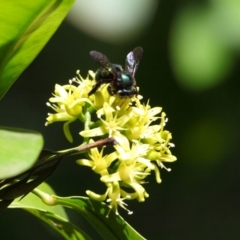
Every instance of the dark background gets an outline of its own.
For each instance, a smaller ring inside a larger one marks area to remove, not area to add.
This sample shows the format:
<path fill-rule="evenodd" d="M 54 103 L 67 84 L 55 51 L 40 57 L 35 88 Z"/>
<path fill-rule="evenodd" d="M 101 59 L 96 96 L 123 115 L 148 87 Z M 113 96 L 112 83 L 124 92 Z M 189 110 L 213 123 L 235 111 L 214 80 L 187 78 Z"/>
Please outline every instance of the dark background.
<path fill-rule="evenodd" d="M 44 127 L 46 115 L 50 111 L 45 104 L 51 95 L 55 83 L 66 84 L 68 80 L 75 76 L 76 69 L 81 69 L 82 76 L 86 76 L 88 69 L 96 70 L 97 66 L 88 55 L 90 50 L 99 50 L 115 61 L 123 64 L 126 54 L 136 46 L 141 45 L 144 49 L 144 56 L 136 75 L 138 85 L 145 101 L 150 98 L 151 107 L 162 106 L 169 119 L 166 129 L 172 132 L 173 136 L 172 142 L 177 146 L 171 150 L 178 158 L 176 162 L 165 165 L 173 170 L 169 173 L 161 169 L 162 184 L 158 185 L 152 175 L 149 179 L 149 184 L 144 186 L 150 196 L 144 203 L 128 202 L 129 208 L 134 211 L 133 215 L 128 216 L 124 210 L 120 209 L 120 214 L 138 231 L 148 239 L 176 240 L 195 239 L 240 239 L 240 209 L 239 204 L 240 200 L 239 153 L 239 105 L 240 101 L 239 92 L 240 86 L 239 79 L 240 75 L 238 53 L 235 54 L 233 67 L 226 75 L 222 81 L 210 87 L 200 91 L 192 91 L 180 85 L 171 63 L 169 41 L 172 25 L 177 13 L 188 5 L 188 1 L 162 1 L 157 13 L 152 23 L 139 39 L 134 42 L 117 45 L 102 42 L 78 31 L 65 20 L 52 38 L 38 56 L 20 77 L 2 100 L 0 107 L 1 116 L 0 125 L 31 129 L 41 132 L 45 139 L 45 148 L 57 150 L 73 147 L 64 137 L 61 122 Z M 65 160 L 47 182 L 53 187 L 59 196 L 85 195 L 85 190 L 90 189 L 95 190 L 104 189 L 100 184 L 98 178 L 87 168 L 76 165 L 74 159 Z M 50 231 L 46 226 L 29 214 L 19 210 L 10 210 L 2 213 L 0 217 L 0 230 L 2 239 L 62 239 Z M 68 210 L 72 220 L 77 224 L 84 227 L 89 234 L 95 239 L 99 239 L 98 235 L 93 232 L 78 215 Z M 72 133 L 76 128 L 75 139 L 77 139 L 79 129 L 76 123 L 71 126 Z M 81 141 L 75 140 L 74 146 L 78 145 Z M 230 51 L 237 52 L 236 48 Z"/>

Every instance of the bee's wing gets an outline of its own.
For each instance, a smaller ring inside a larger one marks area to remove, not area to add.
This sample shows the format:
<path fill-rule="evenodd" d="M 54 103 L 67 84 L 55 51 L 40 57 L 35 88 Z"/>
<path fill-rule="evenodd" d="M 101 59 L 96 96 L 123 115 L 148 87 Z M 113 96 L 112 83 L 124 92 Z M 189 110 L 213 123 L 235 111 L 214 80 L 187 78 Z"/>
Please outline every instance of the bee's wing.
<path fill-rule="evenodd" d="M 126 56 L 125 69 L 134 76 L 139 64 L 143 54 L 143 49 L 140 47 L 136 47 L 132 52 L 128 53 L 127 58 Z"/>
<path fill-rule="evenodd" d="M 91 51 L 90 54 L 90 55 L 94 61 L 96 61 L 100 66 L 105 67 L 106 67 L 109 62 L 108 58 L 103 54 L 99 52 L 95 51 Z"/>

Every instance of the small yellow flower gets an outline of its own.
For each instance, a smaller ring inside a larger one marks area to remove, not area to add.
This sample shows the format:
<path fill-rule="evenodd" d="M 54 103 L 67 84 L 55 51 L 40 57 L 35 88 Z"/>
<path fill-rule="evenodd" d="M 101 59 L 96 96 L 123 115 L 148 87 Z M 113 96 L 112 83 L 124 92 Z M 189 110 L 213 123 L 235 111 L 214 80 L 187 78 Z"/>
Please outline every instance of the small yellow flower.
<path fill-rule="evenodd" d="M 90 159 L 82 159 L 75 161 L 79 164 L 85 166 L 91 167 L 94 172 L 103 176 L 108 174 L 108 168 L 111 164 L 117 157 L 117 156 L 116 152 L 112 152 L 111 154 L 103 156 L 103 152 L 104 148 L 99 152 L 97 148 L 92 148 L 88 154 L 88 155 Z M 91 139 L 89 143 L 93 143 L 94 141 L 92 140 Z"/>
<path fill-rule="evenodd" d="M 108 197 L 107 202 L 110 202 L 109 207 L 110 209 L 107 215 L 107 218 L 112 208 L 117 216 L 118 214 L 119 216 L 118 209 L 118 205 L 127 211 L 128 211 L 128 214 L 132 214 L 132 211 L 128 210 L 126 207 L 127 205 L 123 200 L 130 198 L 127 195 L 125 198 L 121 198 L 119 183 L 116 181 L 117 182 L 112 182 L 109 186 L 108 191 L 109 189 L 108 193 L 109 199 Z"/>
<path fill-rule="evenodd" d="M 149 152 L 148 151 L 147 157 L 152 160 L 156 160 L 159 166 L 163 166 L 161 162 L 163 161 L 166 162 L 171 162 L 176 161 L 176 157 L 172 155 L 171 150 L 170 152 L 170 147 L 174 147 L 174 145 L 169 141 L 173 138 L 170 132 L 163 129 L 167 120 L 166 118 L 166 114 L 163 112 L 161 115 L 160 130 L 148 138 L 144 139 L 144 142 L 149 143 L 151 143 L 152 147 Z"/>
<path fill-rule="evenodd" d="M 144 201 L 144 197 L 146 193 L 145 189 L 140 185 L 146 182 L 143 180 L 149 175 L 152 170 L 156 171 L 156 176 L 157 182 L 161 182 L 160 177 L 159 179 L 160 174 L 158 168 L 150 160 L 145 157 L 150 146 L 147 144 L 142 144 L 137 142 L 133 144 L 132 143 L 132 147 L 126 150 L 119 145 L 114 146 L 117 150 L 118 154 L 119 166 L 115 173 L 107 175 L 101 177 L 101 181 L 107 183 L 115 181 L 119 181 L 125 184 L 133 189 L 136 193 L 134 196 L 140 201 Z"/>
<path fill-rule="evenodd" d="M 104 102 L 102 109 L 98 110 L 97 114 L 100 119 L 98 127 L 88 130 L 81 131 L 80 134 L 84 137 L 92 137 L 101 136 L 106 134 L 110 137 L 113 137 L 123 130 L 125 130 L 124 125 L 128 120 L 132 117 L 133 113 L 132 111 L 127 111 L 125 115 L 118 117 L 118 111 L 111 107 L 108 103 Z M 103 119 L 102 115 L 103 116 L 105 117 Z"/>
<path fill-rule="evenodd" d="M 74 141 L 73 140 L 69 130 L 69 124 L 74 121 L 81 118 L 83 108 L 86 104 L 93 105 L 93 104 L 87 97 L 87 92 L 91 89 L 92 81 L 89 79 L 84 80 L 80 78 L 74 78 L 76 79 L 70 80 L 70 84 L 62 86 L 56 84 L 54 93 L 52 98 L 49 99 L 47 106 L 51 107 L 56 113 L 50 114 L 49 112 L 47 119 L 46 126 L 53 122 L 60 121 L 67 121 L 64 125 L 64 131 L 65 135 L 70 142 Z M 77 87 L 72 84 L 74 82 L 79 84 Z"/>
<path fill-rule="evenodd" d="M 111 210 L 113 210 L 117 216 L 119 214 L 118 211 L 118 205 L 127 211 L 128 211 L 128 214 L 132 214 L 132 212 L 126 208 L 127 204 L 123 200 L 130 199 L 133 194 L 127 194 L 121 190 L 120 185 L 119 187 L 119 182 L 115 181 L 117 182 L 112 182 L 105 185 L 107 185 L 107 189 L 105 193 L 101 195 L 99 194 L 97 194 L 89 190 L 86 191 L 86 194 L 91 198 L 97 201 L 105 201 L 107 198 L 107 202 L 109 202 L 109 211 L 106 217 L 108 217 Z M 124 197 L 120 197 L 123 195 L 124 195 Z"/>
<path fill-rule="evenodd" d="M 133 107 L 134 116 L 128 122 L 125 127 L 126 127 L 125 135 L 127 136 L 129 140 L 133 140 L 133 139 L 137 140 L 140 139 L 145 138 L 151 135 L 155 132 L 159 130 L 159 126 L 157 125 L 149 125 L 154 121 L 155 121 L 160 117 L 155 116 L 161 112 L 161 108 L 159 107 L 151 108 L 148 104 L 145 106 L 139 103 L 137 107 Z"/>

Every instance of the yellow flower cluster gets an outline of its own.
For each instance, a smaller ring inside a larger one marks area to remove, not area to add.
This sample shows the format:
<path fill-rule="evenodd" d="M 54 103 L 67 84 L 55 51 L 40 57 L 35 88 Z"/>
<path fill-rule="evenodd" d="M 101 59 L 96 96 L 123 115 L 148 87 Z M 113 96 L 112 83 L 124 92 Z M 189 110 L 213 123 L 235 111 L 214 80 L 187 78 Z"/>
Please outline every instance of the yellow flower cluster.
<path fill-rule="evenodd" d="M 103 196 L 88 190 L 87 192 L 88 196 L 96 200 L 109 202 L 110 211 L 112 208 L 118 215 L 118 206 L 127 210 L 129 214 L 131 213 L 126 207 L 124 200 L 131 199 L 136 199 L 142 203 L 148 195 L 143 185 L 146 177 L 153 171 L 155 172 L 156 182 L 161 183 L 159 167 L 169 170 L 163 164 L 163 162 L 173 162 L 177 158 L 171 154 L 170 147 L 174 146 L 170 141 L 172 137 L 170 132 L 163 129 L 167 121 L 166 115 L 160 107 L 151 108 L 149 103 L 143 104 L 140 101 L 140 96 L 121 99 L 118 95 L 110 96 L 107 90 L 107 84 L 103 85 L 92 95 L 88 97 L 88 94 L 94 84 L 94 73 L 90 70 L 87 78 L 83 79 L 78 71 L 78 77 L 71 80 L 69 84 L 64 86 L 56 85 L 54 94 L 47 104 L 57 113 L 49 114 L 46 125 L 58 121 L 64 121 L 64 134 L 71 143 L 73 140 L 69 130 L 69 124 L 78 119 L 84 123 L 84 129 L 80 133 L 86 143 L 92 143 L 97 138 L 113 137 L 117 142 L 112 153 L 104 156 L 104 147 L 100 150 L 96 148 L 92 148 L 88 153 L 88 159 L 83 159 L 77 160 L 78 164 L 91 167 L 94 172 L 100 175 L 100 180 L 106 184 L 107 189 Z M 97 119 L 95 122 L 91 119 Z"/>

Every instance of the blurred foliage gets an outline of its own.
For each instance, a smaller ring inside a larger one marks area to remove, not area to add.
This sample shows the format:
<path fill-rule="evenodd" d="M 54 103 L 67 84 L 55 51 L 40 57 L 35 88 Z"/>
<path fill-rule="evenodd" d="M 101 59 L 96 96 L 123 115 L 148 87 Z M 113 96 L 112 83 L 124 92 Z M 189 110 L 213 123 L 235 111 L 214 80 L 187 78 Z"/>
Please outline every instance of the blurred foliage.
<path fill-rule="evenodd" d="M 185 159 L 189 164 L 193 164 L 193 166 L 202 165 L 204 167 L 211 168 L 217 167 L 221 162 L 223 160 L 223 156 L 229 153 L 228 151 L 233 140 L 228 140 L 233 138 L 232 134 L 231 127 L 225 126 L 224 122 L 220 122 L 219 118 L 210 118 L 205 118 L 207 119 L 202 118 L 199 122 L 196 122 L 190 126 L 183 136 L 183 140 L 181 145 L 179 146 L 182 151 L 188 149 L 188 153 Z M 222 136 L 227 136 L 228 134 L 228 138 L 225 138 Z"/>
<path fill-rule="evenodd" d="M 197 7 L 196 6 L 187 8 L 180 12 L 173 26 L 171 38 L 171 54 L 173 66 L 173 69 L 177 78 L 182 86 L 189 90 L 202 91 L 214 86 L 219 83 L 224 79 L 231 69 L 233 62 L 231 51 L 223 43 L 221 39 L 214 31 L 211 22 L 211 10 L 207 8 Z"/>
<path fill-rule="evenodd" d="M 212 12 L 211 16 L 214 28 L 213 30 L 226 45 L 236 51 L 240 51 L 240 33 L 239 29 L 240 23 L 240 1 L 238 0 L 227 0 L 229 1 L 222 0 L 218 0 L 216 1 L 211 1 L 210 7 L 212 11 Z"/>
<path fill-rule="evenodd" d="M 177 15 L 172 26 L 171 43 L 171 57 L 176 77 L 181 85 L 187 89 L 198 91 L 207 89 L 216 85 L 223 81 L 232 69 L 240 43 L 240 33 L 239 29 L 240 25 L 240 0 L 231 0 L 229 1 L 219 0 L 205 3 L 206 4 L 192 4 L 182 9 Z"/>

